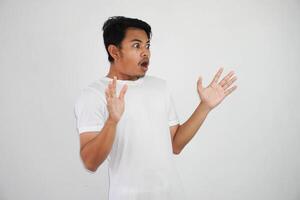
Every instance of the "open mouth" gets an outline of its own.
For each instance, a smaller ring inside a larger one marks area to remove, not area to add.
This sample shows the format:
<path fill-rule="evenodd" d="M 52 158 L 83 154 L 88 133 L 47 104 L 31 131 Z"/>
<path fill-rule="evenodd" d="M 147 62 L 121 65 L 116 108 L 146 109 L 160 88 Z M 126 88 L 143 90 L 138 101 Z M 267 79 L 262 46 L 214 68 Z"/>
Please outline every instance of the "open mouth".
<path fill-rule="evenodd" d="M 140 65 L 143 69 L 147 69 L 149 65 L 149 61 L 145 60 L 146 61 L 142 61 L 140 64 Z"/>

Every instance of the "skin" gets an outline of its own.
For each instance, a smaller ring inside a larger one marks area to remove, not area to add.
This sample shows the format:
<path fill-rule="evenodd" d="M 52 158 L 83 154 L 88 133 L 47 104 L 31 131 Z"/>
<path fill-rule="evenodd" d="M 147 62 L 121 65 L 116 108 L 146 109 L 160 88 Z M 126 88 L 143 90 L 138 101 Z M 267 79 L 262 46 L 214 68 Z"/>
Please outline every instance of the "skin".
<path fill-rule="evenodd" d="M 229 95 L 237 88 L 237 86 L 229 87 L 238 79 L 234 75 L 234 71 L 229 72 L 219 83 L 219 79 L 223 71 L 223 68 L 220 68 L 209 85 L 204 88 L 202 84 L 202 79 L 200 76 L 197 82 L 197 90 L 200 100 L 199 104 L 193 113 L 186 122 L 181 125 L 177 125 L 170 127 L 170 130 L 172 139 L 173 151 L 175 154 L 179 154 L 185 146 L 193 137 L 197 132 L 200 127 L 206 118 L 209 112 L 213 110 L 217 106 Z"/>
<path fill-rule="evenodd" d="M 127 80 L 135 80 L 141 77 L 145 76 L 146 72 L 147 71 L 143 70 L 139 64 L 143 59 L 150 60 L 150 42 L 145 31 L 140 29 L 130 28 L 126 32 L 125 37 L 121 43 L 121 48 L 119 48 L 114 45 L 110 45 L 108 48 L 110 55 L 114 58 L 114 62 L 111 64 L 109 72 L 107 76 L 114 79 L 108 86 L 106 90 L 106 98 L 108 103 L 107 106 L 111 119 L 117 123 L 120 119 L 124 111 L 124 96 L 127 90 L 127 85 L 124 85 L 120 92 L 120 97 L 122 98 L 117 98 L 116 93 L 116 79 Z"/>
<path fill-rule="evenodd" d="M 133 28 L 129 28 L 126 32 L 125 37 L 122 42 L 120 47 L 113 45 L 109 45 L 108 50 L 110 54 L 114 59 L 110 66 L 110 70 L 107 76 L 113 79 L 108 85 L 105 92 L 109 116 L 103 128 L 100 132 L 85 132 L 80 135 L 80 145 L 81 147 L 80 154 L 86 168 L 92 171 L 96 171 L 97 169 L 106 158 L 111 150 L 114 140 L 116 131 L 116 127 L 123 114 L 125 109 L 124 105 L 125 105 L 124 99 L 128 87 L 125 83 L 118 96 L 116 93 L 116 87 L 117 79 L 122 80 L 136 80 L 141 77 L 145 76 L 146 72 L 139 64 L 143 59 L 150 59 L 150 50 L 149 48 L 150 42 L 144 30 Z M 198 105 L 190 117 L 182 124 L 175 125 L 170 127 L 171 140 L 174 154 L 179 154 L 188 142 L 192 139 L 199 129 L 209 113 L 237 88 L 237 86 L 229 87 L 238 79 L 234 75 L 234 71 L 230 71 L 220 82 L 219 80 L 224 68 L 219 68 L 212 81 L 207 87 L 203 87 L 201 78 L 200 76 L 197 82 L 197 90 L 200 100 Z"/>
<path fill-rule="evenodd" d="M 150 42 L 145 31 L 139 29 L 129 28 L 126 32 L 125 37 L 121 43 L 120 47 L 113 45 L 108 45 L 108 50 L 114 61 L 111 63 L 109 72 L 106 77 L 113 78 L 112 82 L 108 84 L 105 92 L 107 103 L 107 107 L 109 114 L 108 118 L 100 132 L 85 132 L 80 134 L 80 156 L 86 168 L 91 171 L 96 171 L 99 166 L 104 162 L 111 150 L 114 140 L 116 132 L 116 127 L 124 111 L 124 97 L 128 87 L 125 85 L 121 90 L 119 95 L 116 94 L 116 83 L 117 79 L 124 80 L 135 80 L 146 75 L 146 70 L 143 70 L 139 64 L 143 60 L 150 60 L 150 49 L 149 51 Z"/>
<path fill-rule="evenodd" d="M 109 72 L 107 76 L 111 78 L 116 77 L 121 80 L 135 80 L 141 77 L 145 76 L 146 72 L 139 66 L 139 62 L 145 59 L 150 60 L 151 53 L 150 52 L 150 42 L 145 31 L 140 29 L 130 28 L 126 31 L 125 37 L 121 43 L 121 48 L 119 48 L 114 45 L 109 45 L 108 50 L 110 54 L 114 59 L 114 62 L 111 64 Z"/>

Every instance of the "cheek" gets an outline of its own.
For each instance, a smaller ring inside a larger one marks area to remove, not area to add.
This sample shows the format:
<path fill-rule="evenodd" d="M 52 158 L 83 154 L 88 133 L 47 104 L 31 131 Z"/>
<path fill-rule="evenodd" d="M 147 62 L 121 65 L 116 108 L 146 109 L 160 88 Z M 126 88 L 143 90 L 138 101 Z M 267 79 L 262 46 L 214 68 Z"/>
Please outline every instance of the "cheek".
<path fill-rule="evenodd" d="M 130 63 L 132 65 L 136 66 L 140 60 L 140 58 L 138 54 L 139 53 L 133 52 L 129 54 L 127 58 L 129 64 Z"/>
<path fill-rule="evenodd" d="M 125 70 L 132 70 L 137 68 L 138 64 L 141 59 L 140 54 L 137 50 L 128 49 L 127 48 L 126 53 L 123 54 L 123 62 Z"/>

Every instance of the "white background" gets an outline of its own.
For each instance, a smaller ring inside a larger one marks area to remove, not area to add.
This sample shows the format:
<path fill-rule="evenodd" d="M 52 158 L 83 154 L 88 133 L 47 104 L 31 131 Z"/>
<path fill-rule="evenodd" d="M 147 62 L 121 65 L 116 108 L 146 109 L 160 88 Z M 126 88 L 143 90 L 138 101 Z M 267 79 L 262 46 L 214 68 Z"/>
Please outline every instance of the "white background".
<path fill-rule="evenodd" d="M 205 87 L 209 84 L 218 68 L 224 66 L 222 78 L 231 70 L 236 72 L 238 88 L 211 112 L 197 134 L 176 159 L 179 172 L 190 200 L 226 200 L 300 200 L 300 158 L 298 154 L 300 149 L 299 101 L 300 27 L 300 1 L 294 1 L 171 1 L 116 1 L 73 1 L 69 0 L 43 1 L 12 1 L 0 0 L 0 121 L 1 125 L 0 146 L 0 200 L 28 200 L 37 199 L 50 200 L 73 199 L 106 199 L 108 188 L 107 163 L 101 166 L 95 174 L 85 170 L 79 156 L 79 137 L 76 131 L 73 107 L 80 90 L 96 79 L 106 75 L 109 65 L 103 43 L 101 27 L 107 18 L 114 15 L 122 15 L 141 19 L 151 24 L 153 32 L 151 65 L 148 74 L 164 78 L 171 86 L 176 107 L 181 123 L 185 122 L 192 113 L 200 101 L 195 87 L 197 79 L 201 74 Z"/>

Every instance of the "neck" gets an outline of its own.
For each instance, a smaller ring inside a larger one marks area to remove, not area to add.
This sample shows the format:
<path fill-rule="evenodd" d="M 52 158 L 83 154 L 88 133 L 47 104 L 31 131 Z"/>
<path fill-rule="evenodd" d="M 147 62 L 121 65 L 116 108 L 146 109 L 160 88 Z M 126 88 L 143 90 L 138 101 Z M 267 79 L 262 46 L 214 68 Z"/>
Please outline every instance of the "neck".
<path fill-rule="evenodd" d="M 137 76 L 131 76 L 127 74 L 125 74 L 119 71 L 118 68 L 121 66 L 117 66 L 113 64 L 111 64 L 110 67 L 108 74 L 105 76 L 113 79 L 114 76 L 116 76 L 118 80 L 136 80 L 141 77 Z"/>

